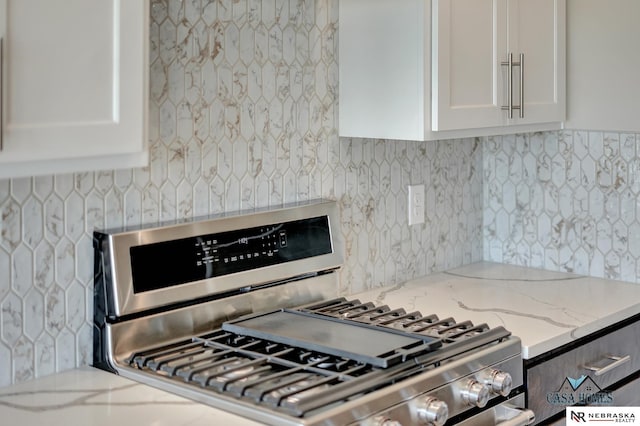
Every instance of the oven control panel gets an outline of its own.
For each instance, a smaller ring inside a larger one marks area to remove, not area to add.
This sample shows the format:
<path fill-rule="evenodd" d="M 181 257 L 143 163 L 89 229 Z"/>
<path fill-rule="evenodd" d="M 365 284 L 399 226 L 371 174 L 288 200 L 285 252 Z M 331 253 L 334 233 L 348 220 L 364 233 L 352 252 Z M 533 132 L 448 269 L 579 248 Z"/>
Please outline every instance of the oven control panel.
<path fill-rule="evenodd" d="M 250 270 L 331 253 L 333 249 L 328 216 L 317 217 L 223 232 L 206 234 L 131 247 L 130 254 L 134 293 L 139 293 Z"/>
<path fill-rule="evenodd" d="M 287 247 L 287 230 L 283 228 L 283 224 L 261 227 L 256 235 L 248 236 L 240 236 L 230 241 L 220 241 L 219 236 L 214 235 L 203 237 L 199 237 L 194 241 L 196 265 L 197 266 L 205 266 L 209 264 L 221 264 L 226 265 L 240 263 L 245 263 L 250 264 L 252 260 L 258 262 L 263 257 L 272 258 L 278 256 L 279 252 Z"/>

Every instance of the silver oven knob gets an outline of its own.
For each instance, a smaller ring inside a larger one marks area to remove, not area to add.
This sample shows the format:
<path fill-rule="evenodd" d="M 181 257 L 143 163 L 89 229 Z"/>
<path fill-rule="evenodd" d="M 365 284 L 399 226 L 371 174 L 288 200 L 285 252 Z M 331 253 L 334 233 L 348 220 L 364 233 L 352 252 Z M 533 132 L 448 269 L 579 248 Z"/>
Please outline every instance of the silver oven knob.
<path fill-rule="evenodd" d="M 448 407 L 446 403 L 434 397 L 428 397 L 418 404 L 416 412 L 418 419 L 421 421 L 423 425 L 436 426 L 443 426 L 448 419 L 449 413 Z"/>
<path fill-rule="evenodd" d="M 484 382 L 489 387 L 492 392 L 499 394 L 503 396 L 507 396 L 511 392 L 513 384 L 512 376 L 508 373 L 500 370 L 491 370 L 488 375 Z"/>
<path fill-rule="evenodd" d="M 386 417 L 381 416 L 374 418 L 372 426 L 403 426 L 400 422 L 392 420 Z"/>
<path fill-rule="evenodd" d="M 461 396 L 464 402 L 469 405 L 474 405 L 480 408 L 484 407 L 487 403 L 489 399 L 490 395 L 490 390 L 488 386 L 475 380 L 469 380 L 464 388 L 461 392 Z"/>

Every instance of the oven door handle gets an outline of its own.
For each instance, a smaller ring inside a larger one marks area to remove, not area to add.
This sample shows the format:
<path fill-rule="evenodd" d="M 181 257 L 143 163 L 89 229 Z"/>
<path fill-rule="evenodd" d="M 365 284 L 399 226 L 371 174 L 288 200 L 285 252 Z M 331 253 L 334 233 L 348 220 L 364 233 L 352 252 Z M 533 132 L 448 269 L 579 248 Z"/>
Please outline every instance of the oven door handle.
<path fill-rule="evenodd" d="M 604 367 L 600 367 L 590 366 L 585 365 L 584 368 L 591 371 L 595 372 L 595 376 L 599 376 L 604 374 L 610 371 L 627 362 L 631 359 L 630 355 L 622 357 L 609 355 L 605 358 L 615 361 L 609 364 Z"/>
<path fill-rule="evenodd" d="M 495 426 L 526 426 L 532 424 L 535 420 L 535 413 L 531 410 L 517 407 L 510 404 L 500 404 L 495 407 L 496 413 L 496 420 L 498 420 Z"/>

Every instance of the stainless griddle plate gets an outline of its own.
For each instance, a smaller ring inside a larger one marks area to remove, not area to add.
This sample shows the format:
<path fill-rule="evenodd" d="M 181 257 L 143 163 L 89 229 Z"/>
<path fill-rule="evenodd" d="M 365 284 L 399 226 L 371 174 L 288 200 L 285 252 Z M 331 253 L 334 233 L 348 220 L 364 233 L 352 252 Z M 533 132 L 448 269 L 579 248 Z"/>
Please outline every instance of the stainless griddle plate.
<path fill-rule="evenodd" d="M 335 356 L 348 358 L 378 367 L 384 368 L 436 349 L 442 345 L 441 340 L 425 336 L 412 335 L 404 332 L 369 324 L 363 324 L 351 322 L 347 323 L 337 319 L 305 312 L 282 309 L 277 311 L 253 315 L 226 322 L 222 326 L 223 330 L 234 333 L 294 346 Z"/>

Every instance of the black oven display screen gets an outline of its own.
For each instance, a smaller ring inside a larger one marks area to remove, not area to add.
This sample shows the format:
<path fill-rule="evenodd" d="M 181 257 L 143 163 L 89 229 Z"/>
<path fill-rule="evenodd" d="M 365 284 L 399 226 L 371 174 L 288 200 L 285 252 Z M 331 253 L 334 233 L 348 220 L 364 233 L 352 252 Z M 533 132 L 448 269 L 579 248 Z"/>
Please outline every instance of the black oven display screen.
<path fill-rule="evenodd" d="M 254 269 L 331 253 L 332 249 L 328 218 L 323 216 L 315 218 L 212 234 L 131 247 L 130 252 L 134 293 L 139 293 Z"/>

